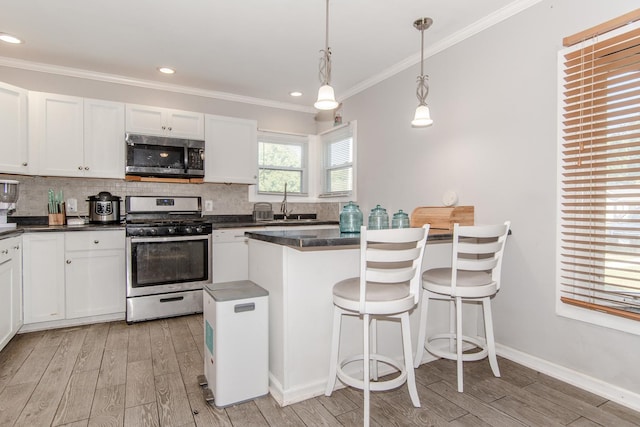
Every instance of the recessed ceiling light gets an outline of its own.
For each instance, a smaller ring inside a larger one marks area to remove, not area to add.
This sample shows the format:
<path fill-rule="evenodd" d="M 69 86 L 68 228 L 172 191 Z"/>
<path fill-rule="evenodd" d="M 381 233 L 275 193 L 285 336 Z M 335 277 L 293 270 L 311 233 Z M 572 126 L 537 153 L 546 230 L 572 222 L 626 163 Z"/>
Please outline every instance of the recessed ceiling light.
<path fill-rule="evenodd" d="M 297 91 L 293 91 L 289 93 L 290 95 L 290 96 L 294 97 L 298 97 L 302 96 L 302 92 Z"/>
<path fill-rule="evenodd" d="M 5 41 L 3 42 L 14 44 L 19 44 L 24 42 L 20 39 L 16 37 L 6 33 L 0 33 L 0 40 Z"/>
<path fill-rule="evenodd" d="M 159 71 L 162 73 L 167 74 L 174 74 L 175 72 L 175 70 L 171 68 L 167 67 L 159 67 L 158 70 Z"/>

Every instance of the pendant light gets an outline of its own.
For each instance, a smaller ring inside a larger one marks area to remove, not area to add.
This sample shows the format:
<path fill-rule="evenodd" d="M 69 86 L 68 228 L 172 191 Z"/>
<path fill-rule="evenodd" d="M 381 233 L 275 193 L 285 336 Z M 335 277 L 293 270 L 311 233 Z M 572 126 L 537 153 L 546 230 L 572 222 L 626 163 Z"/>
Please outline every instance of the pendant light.
<path fill-rule="evenodd" d="M 417 86 L 416 95 L 419 101 L 419 104 L 415 112 L 414 118 L 410 124 L 414 127 L 426 127 L 432 125 L 433 121 L 431 118 L 429 108 L 426 103 L 426 98 L 429 92 L 428 79 L 423 70 L 424 56 L 424 31 L 432 25 L 433 21 L 431 18 L 426 17 L 416 20 L 412 25 L 421 32 L 421 70 L 420 74 L 417 78 Z"/>
<path fill-rule="evenodd" d="M 335 99 L 334 89 L 330 86 L 331 70 L 331 53 L 328 42 L 329 38 L 329 0 L 326 0 L 326 30 L 325 49 L 320 51 L 322 53 L 322 57 L 320 58 L 319 73 L 320 80 L 322 84 L 318 92 L 318 96 L 317 100 L 314 104 L 314 107 L 320 110 L 332 110 L 338 107 L 339 103 Z"/>

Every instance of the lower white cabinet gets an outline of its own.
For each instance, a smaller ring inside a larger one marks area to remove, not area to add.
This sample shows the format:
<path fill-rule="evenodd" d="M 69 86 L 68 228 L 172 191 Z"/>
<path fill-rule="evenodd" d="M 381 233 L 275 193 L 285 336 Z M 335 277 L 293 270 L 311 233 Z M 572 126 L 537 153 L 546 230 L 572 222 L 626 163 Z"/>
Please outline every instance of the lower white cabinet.
<path fill-rule="evenodd" d="M 22 277 L 21 273 L 22 259 L 22 254 L 21 241 L 20 237 L 16 237 L 0 240 L 0 351 L 18 331 L 22 325 Z"/>
<path fill-rule="evenodd" d="M 65 232 L 65 261 L 66 319 L 125 312 L 125 240 L 124 231 L 90 231 L 86 232 Z"/>
<path fill-rule="evenodd" d="M 125 239 L 124 230 L 109 230 L 107 231 L 86 231 L 27 233 L 23 235 L 24 259 L 24 325 L 42 322 L 71 320 L 88 317 L 125 313 Z"/>
<path fill-rule="evenodd" d="M 23 234 L 23 286 L 24 308 L 24 323 L 26 324 L 65 319 L 64 260 L 64 234 L 57 232 L 47 232 L 45 233 L 29 233 Z"/>

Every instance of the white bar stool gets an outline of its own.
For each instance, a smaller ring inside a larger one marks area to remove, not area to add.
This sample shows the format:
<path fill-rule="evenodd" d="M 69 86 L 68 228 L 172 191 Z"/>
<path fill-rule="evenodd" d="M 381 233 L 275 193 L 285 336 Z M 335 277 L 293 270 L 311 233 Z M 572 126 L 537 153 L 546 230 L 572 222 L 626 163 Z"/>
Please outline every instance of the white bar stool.
<path fill-rule="evenodd" d="M 508 220 L 505 224 L 482 226 L 462 226 L 454 224 L 452 264 L 451 268 L 436 268 L 425 271 L 422 276 L 422 305 L 418 336 L 418 349 L 414 360 L 416 368 L 420 365 L 425 348 L 429 353 L 439 357 L 457 361 L 457 387 L 459 392 L 463 392 L 463 361 L 473 361 L 480 360 L 488 356 L 491 368 L 496 377 L 500 376 L 496 354 L 490 300 L 500 289 L 500 279 L 503 253 L 510 225 Z M 450 332 L 438 334 L 426 337 L 428 306 L 431 299 L 451 301 L 452 306 Z M 481 302 L 485 326 L 485 337 L 476 337 L 464 336 L 462 330 L 462 306 L 463 302 Z M 463 353 L 464 342 L 470 344 L 480 351 Z M 449 346 L 436 346 L 443 340 L 449 340 Z"/>
<path fill-rule="evenodd" d="M 423 256 L 429 228 L 428 224 L 420 228 L 368 230 L 363 225 L 361 229 L 360 244 L 360 276 L 338 282 L 333 289 L 334 314 L 330 366 L 330 370 L 325 395 L 331 396 L 337 377 L 344 384 L 364 391 L 364 425 L 369 427 L 370 409 L 370 391 L 377 391 L 393 389 L 407 382 L 412 402 L 415 407 L 420 407 L 413 366 L 411 338 L 409 322 L 409 311 L 417 305 L 420 293 L 420 275 Z M 385 318 L 400 319 L 401 325 L 404 359 L 404 365 L 393 359 L 376 353 L 376 321 Z M 342 315 L 355 316 L 363 318 L 363 354 L 347 357 L 339 361 L 339 351 Z M 391 366 L 400 373 L 390 380 L 378 381 L 378 367 L 380 363 Z M 361 362 L 363 367 L 362 380 L 345 372 L 345 366 L 354 362 Z M 370 334 L 372 334 L 372 341 L 370 347 Z"/>

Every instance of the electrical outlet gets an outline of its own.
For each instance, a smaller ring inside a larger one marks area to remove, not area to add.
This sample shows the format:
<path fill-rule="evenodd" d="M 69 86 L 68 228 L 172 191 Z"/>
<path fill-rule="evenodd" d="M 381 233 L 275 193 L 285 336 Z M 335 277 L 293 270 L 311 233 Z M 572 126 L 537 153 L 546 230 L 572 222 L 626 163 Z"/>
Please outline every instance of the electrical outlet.
<path fill-rule="evenodd" d="M 77 213 L 78 211 L 77 203 L 77 199 L 73 198 L 69 198 L 66 202 L 66 209 L 67 213 Z"/>
<path fill-rule="evenodd" d="M 204 207 L 205 212 L 209 212 L 213 211 L 213 201 L 211 200 L 205 200 L 205 209 Z"/>

